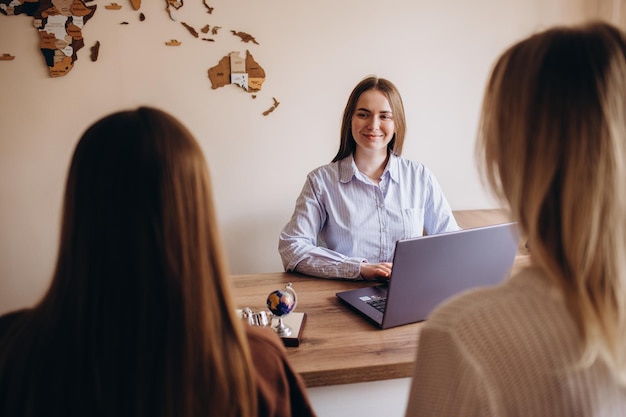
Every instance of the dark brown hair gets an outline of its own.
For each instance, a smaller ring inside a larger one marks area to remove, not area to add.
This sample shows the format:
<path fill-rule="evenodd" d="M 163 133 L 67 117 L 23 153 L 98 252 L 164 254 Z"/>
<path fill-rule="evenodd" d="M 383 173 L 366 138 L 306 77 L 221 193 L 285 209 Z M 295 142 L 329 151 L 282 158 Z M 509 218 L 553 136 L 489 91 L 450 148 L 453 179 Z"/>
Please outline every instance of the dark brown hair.
<path fill-rule="evenodd" d="M 66 184 L 59 255 L 51 286 L 39 304 L 29 311 L 0 346 L 0 408 L 0 415 L 38 416 L 42 415 L 77 416 L 253 416 L 256 412 L 256 393 L 249 350 L 241 322 L 236 318 L 218 233 L 208 170 L 201 149 L 189 131 L 172 116 L 157 109 L 143 107 L 136 110 L 115 113 L 98 121 L 85 132 L 75 150 Z"/>

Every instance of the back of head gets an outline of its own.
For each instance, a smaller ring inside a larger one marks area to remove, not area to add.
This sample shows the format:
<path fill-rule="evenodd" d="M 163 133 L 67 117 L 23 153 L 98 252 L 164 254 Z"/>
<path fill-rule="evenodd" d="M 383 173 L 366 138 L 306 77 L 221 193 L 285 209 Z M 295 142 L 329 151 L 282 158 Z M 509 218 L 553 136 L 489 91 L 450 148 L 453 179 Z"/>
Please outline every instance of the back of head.
<path fill-rule="evenodd" d="M 392 152 L 397 155 L 401 155 L 406 131 L 406 121 L 403 103 L 398 89 L 391 81 L 374 76 L 370 76 L 365 78 L 356 85 L 352 91 L 346 104 L 343 115 L 340 136 L 340 146 L 337 155 L 333 158 L 332 162 L 340 160 L 352 154 L 356 147 L 356 143 L 352 135 L 351 126 L 353 116 L 356 111 L 357 101 L 363 93 L 370 90 L 376 90 L 382 92 L 386 97 L 391 108 L 395 126 L 395 132 L 394 136 L 388 145 L 388 152 Z"/>
<path fill-rule="evenodd" d="M 585 343 L 587 364 L 598 358 L 606 361 L 626 382 L 626 351 L 623 344 L 626 334 L 626 267 L 621 259 L 626 250 L 626 198 L 623 192 L 626 176 L 626 40 L 618 29 L 602 22 L 579 26 L 554 28 L 527 38 L 508 49 L 496 63 L 485 93 L 478 146 L 479 156 L 490 185 L 509 206 L 513 217 L 527 236 L 533 258 L 563 289 L 571 312 L 578 323 Z"/>
<path fill-rule="evenodd" d="M 63 415 L 194 415 L 210 409 L 222 415 L 250 415 L 255 403 L 248 348 L 231 301 L 220 247 L 208 173 L 201 149 L 189 131 L 172 116 L 157 109 L 143 107 L 136 110 L 116 113 L 99 120 L 86 131 L 77 146 L 71 163 L 65 195 L 60 246 L 55 276 L 46 297 L 27 316 L 20 330 L 0 353 L 0 372 L 9 369 L 21 375 L 11 382 L 15 399 L 12 410 L 37 402 L 46 407 L 35 411 L 53 411 Z M 6 387 L 0 381 L 0 396 Z M 55 409 L 46 400 L 54 402 Z"/>
<path fill-rule="evenodd" d="M 202 155 L 192 136 L 170 116 L 155 109 L 141 108 L 136 111 L 129 111 L 113 114 L 97 122 L 86 131 L 76 147 L 69 173 L 64 204 L 60 257 L 54 290 L 58 287 L 65 295 L 71 290 L 78 276 L 88 277 L 93 273 L 109 278 L 105 280 L 83 279 L 86 285 L 101 288 L 86 288 L 79 295 L 97 297 L 110 286 L 128 285 L 132 280 L 139 288 L 128 289 L 143 292 L 170 273 L 179 272 L 187 253 L 180 245 L 188 245 L 191 239 L 201 239 L 207 236 L 185 235 L 195 233 L 188 223 L 200 220 L 209 211 L 204 193 L 206 177 Z M 150 268 L 150 274 L 143 274 L 140 268 Z M 74 269 L 71 273 L 64 270 L 66 266 Z M 150 279 L 142 284 L 140 279 Z"/>

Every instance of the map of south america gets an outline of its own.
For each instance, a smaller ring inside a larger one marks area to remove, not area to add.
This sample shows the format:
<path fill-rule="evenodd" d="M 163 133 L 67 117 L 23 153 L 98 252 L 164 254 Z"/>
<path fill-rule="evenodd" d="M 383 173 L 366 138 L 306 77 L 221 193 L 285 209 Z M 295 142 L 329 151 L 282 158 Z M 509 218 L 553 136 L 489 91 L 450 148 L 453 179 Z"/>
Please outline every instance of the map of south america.
<path fill-rule="evenodd" d="M 0 0 L 0 13 L 10 16 L 25 14 L 33 17 L 33 25 L 39 31 L 40 47 L 51 77 L 64 76 L 70 72 L 77 58 L 77 51 L 84 47 L 82 29 L 87 22 L 95 13 L 97 6 L 88 6 L 81 0 Z"/>

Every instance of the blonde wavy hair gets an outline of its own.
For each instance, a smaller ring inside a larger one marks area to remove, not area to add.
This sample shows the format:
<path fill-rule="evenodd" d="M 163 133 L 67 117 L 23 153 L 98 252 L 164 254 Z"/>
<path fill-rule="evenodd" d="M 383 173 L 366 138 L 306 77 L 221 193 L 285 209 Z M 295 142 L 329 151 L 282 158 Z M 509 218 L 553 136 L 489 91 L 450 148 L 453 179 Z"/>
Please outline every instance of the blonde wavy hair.
<path fill-rule="evenodd" d="M 610 24 L 595 22 L 573 27 L 558 27 L 534 35 L 514 45 L 499 58 L 492 72 L 484 97 L 477 150 L 481 168 L 490 186 L 509 207 L 511 214 L 527 237 L 533 261 L 543 268 L 562 289 L 569 309 L 582 335 L 584 350 L 581 364 L 586 367 L 598 360 L 604 361 L 622 382 L 626 383 L 626 46 L 624 34 Z"/>

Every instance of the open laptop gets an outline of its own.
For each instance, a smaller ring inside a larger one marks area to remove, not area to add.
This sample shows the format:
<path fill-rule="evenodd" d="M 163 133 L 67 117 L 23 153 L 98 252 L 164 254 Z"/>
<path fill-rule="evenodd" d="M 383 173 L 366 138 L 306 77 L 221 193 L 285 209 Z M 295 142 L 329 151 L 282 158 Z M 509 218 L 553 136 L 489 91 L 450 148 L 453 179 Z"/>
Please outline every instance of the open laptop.
<path fill-rule="evenodd" d="M 340 292 L 336 293 L 338 298 L 382 329 L 398 326 L 424 320 L 437 305 L 450 296 L 474 287 L 493 285 L 499 283 L 509 274 L 518 248 L 519 234 L 516 223 L 506 223 L 496 225 L 469 229 L 396 241 L 391 277 L 388 284 Z"/>

